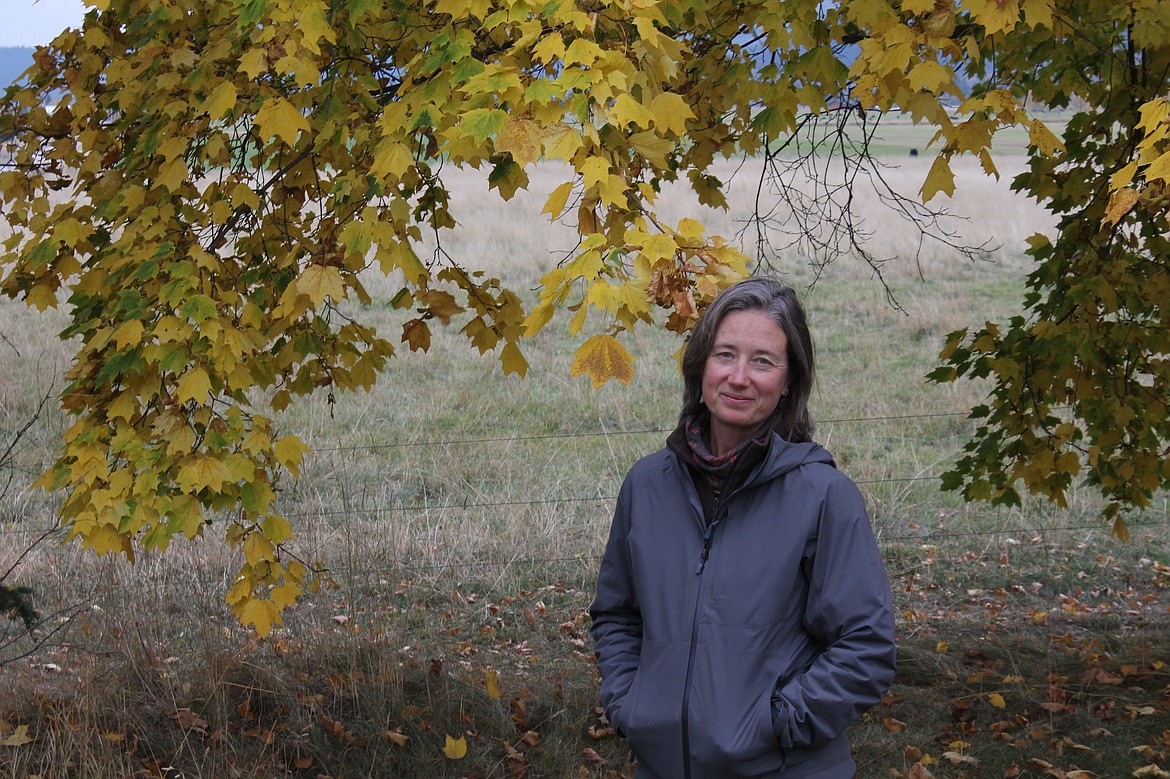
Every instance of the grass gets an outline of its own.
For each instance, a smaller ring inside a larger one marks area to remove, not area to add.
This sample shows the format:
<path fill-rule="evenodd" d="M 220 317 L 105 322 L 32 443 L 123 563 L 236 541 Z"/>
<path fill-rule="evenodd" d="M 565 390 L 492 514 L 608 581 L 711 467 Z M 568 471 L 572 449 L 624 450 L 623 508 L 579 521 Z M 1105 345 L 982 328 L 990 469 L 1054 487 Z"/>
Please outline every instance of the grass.
<path fill-rule="evenodd" d="M 300 402 L 279 420 L 314 449 L 300 480 L 286 484 L 281 506 L 298 531 L 297 551 L 329 568 L 327 586 L 300 601 L 270 641 L 257 641 L 232 622 L 222 602 L 235 554 L 214 536 L 127 564 L 45 541 L 22 553 L 52 522 L 52 497 L 23 489 L 50 460 L 64 420 L 48 410 L 18 439 L 0 506 L 0 570 L 33 585 L 46 620 L 40 645 L 8 623 L 0 644 L 0 775 L 16 777 L 216 776 L 613 777 L 626 775 L 628 751 L 599 718 L 586 612 L 617 486 L 634 459 L 659 447 L 676 416 L 681 386 L 673 356 L 681 341 L 669 332 L 644 331 L 629 340 L 639 370 L 631 385 L 591 386 L 566 374 L 576 340 L 559 320 L 528 345 L 529 377 L 505 378 L 494 358 L 477 356 L 456 332 L 437 332 L 428 355 L 401 352 L 371 393 Z M 842 260 L 819 274 L 796 252 L 778 259 L 779 271 L 804 294 L 819 349 L 818 435 L 865 492 L 892 578 L 899 617 L 899 677 L 889 697 L 853 730 L 861 776 L 992 776 L 1127 775 L 1166 762 L 1168 556 L 1165 503 L 1133 521 L 1135 538 L 1126 545 L 1108 537 L 1096 495 L 1079 490 L 1064 510 L 1031 501 L 1016 511 L 969 505 L 938 489 L 937 477 L 960 449 L 970 428 L 964 412 L 981 397 L 977 384 L 937 387 L 923 381 L 947 332 L 1015 313 L 1027 264 L 1020 250 L 1027 235 L 1050 227 L 1042 210 L 964 167 L 951 225 L 972 244 L 987 239 L 1003 247 L 974 262 L 893 225 L 872 200 L 859 204 L 874 230 L 870 246 L 899 310 L 867 265 Z M 525 290 L 574 243 L 572 230 L 532 219 L 564 172 L 543 167 L 513 203 L 498 204 L 478 173 L 452 172 L 460 229 L 442 242 L 448 253 Z M 64 328 L 62 313 L 37 316 L 7 301 L 1 304 L 0 440 L 10 440 L 60 382 L 70 351 L 46 335 Z M 752 170 L 735 178 L 727 215 L 700 207 L 673 191 L 660 204 L 674 220 L 692 214 L 726 236 L 740 232 L 753 195 Z M 383 304 L 394 287 L 371 277 L 374 304 L 357 313 L 393 336 L 403 317 Z M 885 175 L 901 191 L 914 192 L 929 162 L 907 158 Z M 468 746 L 461 760 L 443 755 L 449 737 Z"/>

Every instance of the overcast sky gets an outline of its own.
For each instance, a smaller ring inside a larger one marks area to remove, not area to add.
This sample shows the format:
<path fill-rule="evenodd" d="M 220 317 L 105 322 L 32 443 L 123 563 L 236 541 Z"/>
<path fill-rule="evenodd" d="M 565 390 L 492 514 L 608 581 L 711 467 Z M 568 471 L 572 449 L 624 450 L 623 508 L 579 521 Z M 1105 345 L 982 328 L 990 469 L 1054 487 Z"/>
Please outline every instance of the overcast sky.
<path fill-rule="evenodd" d="M 80 27 L 86 9 L 82 0 L 0 0 L 0 46 L 31 46 L 48 43 L 61 31 L 67 27 Z"/>

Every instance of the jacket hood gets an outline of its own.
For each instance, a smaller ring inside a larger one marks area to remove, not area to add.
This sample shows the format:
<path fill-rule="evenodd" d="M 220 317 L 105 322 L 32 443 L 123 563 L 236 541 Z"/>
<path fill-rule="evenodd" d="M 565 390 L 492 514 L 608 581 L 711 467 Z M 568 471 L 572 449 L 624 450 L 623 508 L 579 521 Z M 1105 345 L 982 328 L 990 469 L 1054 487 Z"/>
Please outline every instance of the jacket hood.
<path fill-rule="evenodd" d="M 816 463 L 826 464 L 835 468 L 835 462 L 830 452 L 815 442 L 790 442 L 773 433 L 769 449 L 762 462 L 759 473 L 762 478 L 774 478 L 801 466 Z"/>

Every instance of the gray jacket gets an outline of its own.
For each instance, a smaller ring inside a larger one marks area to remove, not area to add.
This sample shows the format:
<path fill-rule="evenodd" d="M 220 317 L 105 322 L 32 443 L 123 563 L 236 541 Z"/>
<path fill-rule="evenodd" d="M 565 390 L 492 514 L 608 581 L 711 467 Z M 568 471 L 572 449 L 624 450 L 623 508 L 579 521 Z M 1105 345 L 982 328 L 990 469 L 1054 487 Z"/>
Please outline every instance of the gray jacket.
<path fill-rule="evenodd" d="M 894 624 L 889 583 L 860 494 L 853 482 L 837 471 L 828 452 L 814 443 L 790 443 L 774 435 L 767 453 L 739 488 L 723 499 L 708 527 L 690 473 L 679 456 L 667 448 L 642 459 L 629 471 L 620 493 L 590 615 L 597 659 L 602 681 L 600 696 L 609 720 L 628 740 L 639 761 L 637 776 L 649 779 L 843 778 L 855 772 L 845 728 L 884 695 L 894 677 Z"/>

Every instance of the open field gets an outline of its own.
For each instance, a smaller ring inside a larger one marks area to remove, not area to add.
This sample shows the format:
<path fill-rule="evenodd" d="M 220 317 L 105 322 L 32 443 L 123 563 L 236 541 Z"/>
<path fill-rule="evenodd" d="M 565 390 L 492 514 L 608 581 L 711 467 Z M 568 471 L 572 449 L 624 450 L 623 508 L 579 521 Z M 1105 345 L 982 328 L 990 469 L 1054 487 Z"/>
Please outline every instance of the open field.
<path fill-rule="evenodd" d="M 305 470 L 280 498 L 299 535 L 297 551 L 329 569 L 330 583 L 295 607 L 270 641 L 257 642 L 230 620 L 222 601 L 233 556 L 216 537 L 141 557 L 135 566 L 55 544 L 52 497 L 23 489 L 49 462 L 63 423 L 51 404 L 21 436 L 40 399 L 59 389 L 69 350 L 49 336 L 65 326 L 62 313 L 36 316 L 14 302 L 0 302 L 0 448 L 18 440 L 0 482 L 0 572 L 34 585 L 48 640 L 36 650 L 12 622 L 0 641 L 0 777 L 614 777 L 626 775 L 628 751 L 598 717 L 586 610 L 619 481 L 634 459 L 659 447 L 677 416 L 681 386 L 673 356 L 682 342 L 670 332 L 644 331 L 628 341 L 639 371 L 632 384 L 592 388 L 567 374 L 575 341 L 561 320 L 528 344 L 529 377 L 505 379 L 493 357 L 479 357 L 456 332 L 436 333 L 430 354 L 400 353 L 371 393 L 299 403 L 280 420 L 313 448 Z M 965 167 L 953 208 L 960 243 L 989 245 L 977 262 L 915 235 L 869 199 L 861 202 L 896 310 L 868 265 L 844 259 L 817 273 L 798 251 L 778 256 L 773 265 L 804 294 L 819 351 L 818 436 L 865 492 L 894 587 L 900 630 L 899 678 L 888 699 L 853 730 L 861 777 L 1125 777 L 1154 764 L 1170 770 L 1165 712 L 1170 708 L 1170 565 L 1167 503 L 1131 520 L 1132 542 L 1109 539 L 1096 496 L 1081 491 L 1066 510 L 1031 501 L 1020 511 L 971 506 L 938 489 L 937 477 L 961 449 L 978 385 L 932 386 L 924 381 L 947 331 L 1015 314 L 1027 265 L 1021 249 L 1026 236 L 1049 228 L 1044 211 L 1007 191 L 1015 158 L 1007 156 L 998 184 Z M 527 290 L 574 243 L 571 229 L 533 218 L 562 172 L 544 167 L 533 174 L 533 192 L 499 204 L 477 173 L 453 175 L 461 228 L 442 245 L 449 254 Z M 750 164 L 736 174 L 731 211 L 717 214 L 667 192 L 661 207 L 674 218 L 694 216 L 722 235 L 736 236 L 751 209 L 754 170 Z M 917 190 L 930 162 L 891 151 L 887 180 L 907 195 Z M 404 318 L 385 304 L 392 286 L 371 278 L 374 304 L 353 312 L 391 334 Z M 442 753 L 450 735 L 468 746 L 465 758 Z M 919 141 L 904 127 L 891 136 L 891 148 Z"/>

